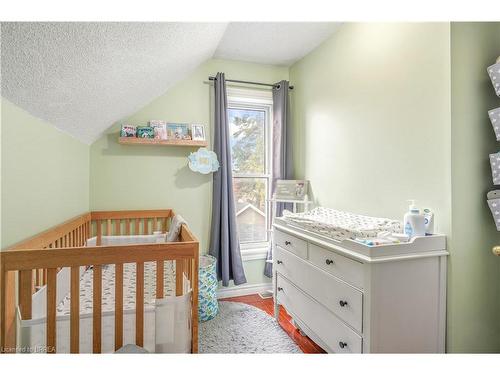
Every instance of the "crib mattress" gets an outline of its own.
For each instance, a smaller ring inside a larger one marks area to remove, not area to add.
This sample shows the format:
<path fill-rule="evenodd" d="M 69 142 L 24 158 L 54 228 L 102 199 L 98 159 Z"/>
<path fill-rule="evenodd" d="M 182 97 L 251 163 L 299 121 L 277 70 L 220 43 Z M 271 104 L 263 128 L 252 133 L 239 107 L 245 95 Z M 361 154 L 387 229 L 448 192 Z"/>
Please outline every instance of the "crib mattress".
<path fill-rule="evenodd" d="M 102 266 L 102 300 L 101 304 L 103 313 L 113 311 L 115 307 L 115 264 Z M 124 311 L 131 310 L 135 310 L 136 280 L 136 264 L 124 264 L 123 271 L 123 307 Z M 93 269 L 89 268 L 82 273 L 80 279 L 80 315 L 92 313 L 93 301 Z M 148 306 L 154 306 L 156 290 L 156 262 L 144 262 L 144 300 L 145 308 Z M 173 261 L 165 261 L 164 272 L 164 286 L 165 296 L 175 296 L 175 266 Z M 57 316 L 70 315 L 70 305 L 71 297 L 69 292 L 57 306 Z"/>
<path fill-rule="evenodd" d="M 317 207 L 310 211 L 299 213 L 292 213 L 288 211 L 284 211 L 282 219 L 288 225 L 297 227 L 303 229 L 325 236 L 334 240 L 341 241 L 345 239 L 368 238 L 372 238 L 377 237 L 380 232 L 402 233 L 402 223 L 398 221 L 384 218 L 379 218 L 355 214 L 323 207 Z"/>

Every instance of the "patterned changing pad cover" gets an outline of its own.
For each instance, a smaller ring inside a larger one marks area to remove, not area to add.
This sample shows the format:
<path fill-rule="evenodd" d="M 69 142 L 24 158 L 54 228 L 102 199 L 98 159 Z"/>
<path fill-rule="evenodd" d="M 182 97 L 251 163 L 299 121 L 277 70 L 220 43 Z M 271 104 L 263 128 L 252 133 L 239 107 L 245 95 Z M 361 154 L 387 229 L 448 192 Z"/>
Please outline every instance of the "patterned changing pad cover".
<path fill-rule="evenodd" d="M 115 303 L 115 268 L 114 264 L 102 266 L 102 312 L 114 311 Z M 124 264 L 123 271 L 123 310 L 135 310 L 136 270 L 135 262 L 130 264 Z M 93 270 L 90 268 L 83 272 L 80 278 L 80 314 L 92 313 L 93 299 Z M 156 262 L 144 262 L 144 301 L 145 307 L 154 305 L 155 301 L 156 281 Z M 173 261 L 165 261 L 164 272 L 164 288 L 165 296 L 175 296 L 175 265 Z M 57 305 L 57 315 L 69 315 L 70 311 L 70 293 Z"/>
<path fill-rule="evenodd" d="M 377 237 L 378 233 L 385 231 L 396 233 L 402 233 L 402 223 L 395 220 L 365 216 L 323 207 L 317 207 L 310 211 L 299 213 L 292 213 L 288 211 L 284 211 L 283 218 L 288 224 L 302 228 L 328 237 L 338 241 L 346 239 L 365 238 L 370 238 Z"/>

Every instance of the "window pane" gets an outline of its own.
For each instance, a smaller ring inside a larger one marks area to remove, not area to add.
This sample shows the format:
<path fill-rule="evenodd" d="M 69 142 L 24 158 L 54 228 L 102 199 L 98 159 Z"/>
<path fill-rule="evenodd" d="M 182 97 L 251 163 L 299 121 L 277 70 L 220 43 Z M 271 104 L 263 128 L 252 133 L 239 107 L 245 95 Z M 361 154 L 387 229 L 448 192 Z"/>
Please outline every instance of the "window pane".
<path fill-rule="evenodd" d="M 236 210 L 236 218 L 238 229 L 240 243 L 249 242 L 254 242 L 267 241 L 266 218 L 266 203 L 267 181 L 265 178 L 233 178 L 233 185 Z"/>
<path fill-rule="evenodd" d="M 261 110 L 243 109 L 230 108 L 228 111 L 229 123 L 229 127 L 231 140 L 233 171 L 237 173 L 265 173 L 265 112 Z"/>

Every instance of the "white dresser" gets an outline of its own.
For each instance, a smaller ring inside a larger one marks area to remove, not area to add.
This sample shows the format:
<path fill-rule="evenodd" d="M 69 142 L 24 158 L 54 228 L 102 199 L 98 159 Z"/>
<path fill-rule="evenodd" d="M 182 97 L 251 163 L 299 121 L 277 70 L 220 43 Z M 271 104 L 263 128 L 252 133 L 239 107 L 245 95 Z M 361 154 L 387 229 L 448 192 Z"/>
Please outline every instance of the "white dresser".
<path fill-rule="evenodd" d="M 278 218 L 273 226 L 273 259 L 275 303 L 275 313 L 277 318 L 280 305 L 284 306 L 300 329 L 327 352 L 340 353 L 442 353 L 445 349 L 446 278 L 446 238 L 442 235 L 414 238 L 410 243 L 370 247 L 347 239 L 340 243 L 301 229 L 288 226 Z"/>

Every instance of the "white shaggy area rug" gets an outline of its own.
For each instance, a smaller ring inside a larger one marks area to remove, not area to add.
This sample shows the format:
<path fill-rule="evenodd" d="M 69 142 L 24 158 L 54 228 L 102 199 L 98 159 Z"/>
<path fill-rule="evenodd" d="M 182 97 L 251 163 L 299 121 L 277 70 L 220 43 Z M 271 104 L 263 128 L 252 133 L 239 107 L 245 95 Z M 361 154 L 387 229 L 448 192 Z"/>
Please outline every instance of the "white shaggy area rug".
<path fill-rule="evenodd" d="M 265 312 L 253 306 L 241 303 L 223 301 L 219 303 L 219 313 L 214 319 L 199 324 L 199 353 L 302 353 L 300 349 L 272 317 Z"/>

